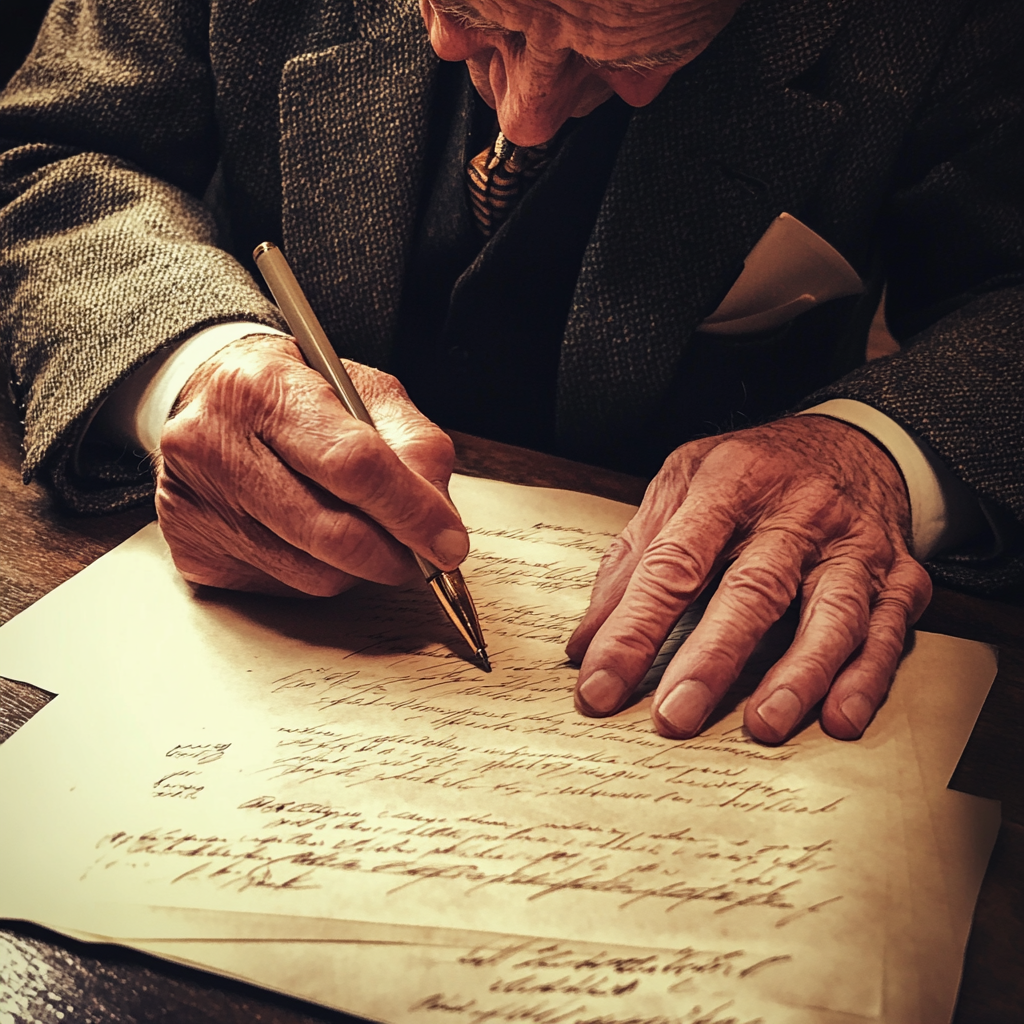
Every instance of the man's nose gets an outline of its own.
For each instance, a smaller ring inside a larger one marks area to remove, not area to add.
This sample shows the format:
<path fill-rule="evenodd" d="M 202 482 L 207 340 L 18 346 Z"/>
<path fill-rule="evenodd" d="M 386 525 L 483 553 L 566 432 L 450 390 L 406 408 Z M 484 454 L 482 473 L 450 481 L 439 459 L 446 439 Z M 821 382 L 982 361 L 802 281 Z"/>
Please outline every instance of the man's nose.
<path fill-rule="evenodd" d="M 514 144 L 527 146 L 549 141 L 586 98 L 588 90 L 601 85 L 595 79 L 591 69 L 570 50 L 539 50 L 513 39 L 498 39 L 491 54 L 488 75 L 502 132 Z"/>

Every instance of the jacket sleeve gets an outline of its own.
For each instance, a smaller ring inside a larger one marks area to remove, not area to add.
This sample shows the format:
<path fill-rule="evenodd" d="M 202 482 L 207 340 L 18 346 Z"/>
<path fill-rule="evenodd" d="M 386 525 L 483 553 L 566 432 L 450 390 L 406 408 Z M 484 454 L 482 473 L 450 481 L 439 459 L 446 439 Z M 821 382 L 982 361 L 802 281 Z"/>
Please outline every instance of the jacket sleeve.
<path fill-rule="evenodd" d="M 74 464 L 75 443 L 100 400 L 156 350 L 204 326 L 235 319 L 280 326 L 278 314 L 241 265 L 217 247 L 214 219 L 201 200 L 218 164 L 218 136 L 208 46 L 209 8 L 202 0 L 155 0 L 143 4 L 112 0 L 54 0 L 33 52 L 0 97 L 0 358 L 9 368 L 11 392 L 25 422 L 24 479 L 41 476 L 65 505 L 82 512 L 108 512 L 146 499 L 152 491 L 147 466 L 102 453 Z"/>
<path fill-rule="evenodd" d="M 1024 5 L 1013 3 L 977 3 L 949 50 L 907 144 L 886 211 L 882 234 L 887 273 L 886 321 L 903 348 L 899 354 L 871 362 L 807 399 L 804 408 L 828 398 L 854 398 L 877 408 L 932 447 L 935 453 L 977 496 L 992 526 L 995 541 L 933 559 L 927 566 L 937 582 L 985 595 L 1024 593 L 1024 215 L 1024 78 L 1018 73 L 1024 54 Z"/>

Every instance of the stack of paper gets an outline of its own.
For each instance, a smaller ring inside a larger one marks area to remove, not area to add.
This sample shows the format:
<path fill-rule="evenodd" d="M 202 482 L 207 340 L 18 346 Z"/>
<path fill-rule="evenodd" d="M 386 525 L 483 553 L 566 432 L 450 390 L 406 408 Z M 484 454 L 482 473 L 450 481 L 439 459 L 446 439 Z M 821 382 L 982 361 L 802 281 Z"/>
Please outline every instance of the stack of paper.
<path fill-rule="evenodd" d="M 846 1021 L 937 1022 L 950 1018 L 970 916 L 998 821 L 997 806 L 944 788 L 995 673 L 994 654 L 978 644 L 922 634 L 900 671 L 892 696 L 860 743 L 835 742 L 814 725 L 779 749 L 751 741 L 736 709 L 690 742 L 666 741 L 651 730 L 647 698 L 609 720 L 584 720 L 571 706 L 575 670 L 564 661 L 564 642 L 583 612 L 600 554 L 632 514 L 628 506 L 584 496 L 457 477 L 451 490 L 475 540 L 467 571 L 487 636 L 495 672 L 486 676 L 466 660 L 425 589 L 364 587 L 331 600 L 305 602 L 194 592 L 177 577 L 156 526 L 149 527 L 0 630 L 0 672 L 60 695 L 0 749 L 0 916 L 29 919 L 78 937 L 112 940 L 381 1021 L 468 1024 L 494 1021 L 725 1024 Z"/>

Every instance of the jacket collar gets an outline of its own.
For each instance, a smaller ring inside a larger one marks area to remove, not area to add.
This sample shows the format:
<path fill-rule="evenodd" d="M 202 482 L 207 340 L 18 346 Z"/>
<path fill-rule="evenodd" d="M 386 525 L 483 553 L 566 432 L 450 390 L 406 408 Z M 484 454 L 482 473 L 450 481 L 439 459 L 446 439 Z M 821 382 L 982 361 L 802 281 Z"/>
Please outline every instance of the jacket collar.
<path fill-rule="evenodd" d="M 301 55 L 284 65 L 280 93 L 283 243 L 297 275 L 340 354 L 376 366 L 387 365 L 422 178 L 429 107 L 437 60 L 426 37 L 416 3 L 405 0 L 399 5 L 359 3 L 360 38 L 318 52 Z"/>
<path fill-rule="evenodd" d="M 801 217 L 803 203 L 823 174 L 843 136 L 843 109 L 788 85 L 814 65 L 838 30 L 848 7 L 846 0 L 749 0 L 707 51 L 676 75 L 658 99 L 633 115 L 583 264 L 562 348 L 558 400 L 558 439 L 563 454 L 592 461 L 637 442 L 674 380 L 687 342 L 700 320 L 714 309 L 737 275 L 743 260 L 776 216 L 785 210 Z"/>

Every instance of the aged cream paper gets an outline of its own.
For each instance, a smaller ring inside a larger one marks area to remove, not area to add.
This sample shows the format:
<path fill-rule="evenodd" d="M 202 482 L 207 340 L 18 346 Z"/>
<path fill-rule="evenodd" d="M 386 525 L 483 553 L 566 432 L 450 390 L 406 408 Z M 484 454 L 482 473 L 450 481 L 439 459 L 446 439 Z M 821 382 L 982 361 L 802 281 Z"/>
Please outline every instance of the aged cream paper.
<path fill-rule="evenodd" d="M 909 850 L 933 849 L 933 856 L 914 858 L 912 894 L 917 902 L 917 917 L 928 921 L 934 930 L 920 959 L 922 980 L 922 1017 L 943 1022 L 951 1018 L 963 955 L 975 903 L 1000 823 L 999 803 L 945 788 L 967 741 L 988 687 L 980 688 L 981 681 L 996 674 L 995 652 L 945 636 L 928 636 L 913 653 L 923 699 L 903 701 L 913 751 L 904 747 L 907 774 L 916 770 L 920 787 L 908 786 L 901 796 Z M 974 713 L 964 697 L 973 688 L 979 695 Z M 935 909 L 942 908 L 948 924 L 943 934 Z M 960 688 L 949 685 L 948 680 L 959 680 Z"/>
<path fill-rule="evenodd" d="M 915 649 L 904 663 L 886 713 L 899 716 L 899 763 L 889 767 L 901 800 L 889 803 L 889 837 L 886 841 L 889 875 L 882 1021 L 942 1024 L 950 1019 L 955 999 L 966 928 L 985 865 L 977 857 L 978 847 L 990 848 L 999 822 L 995 804 L 944 790 L 943 783 L 987 692 L 995 667 L 991 651 L 977 644 L 921 633 Z M 275 942 L 132 940 L 131 945 L 363 1015 L 398 1021 L 475 1020 L 485 1013 L 552 1012 L 566 987 L 565 960 L 552 957 L 549 971 L 525 956 L 522 961 L 470 959 L 474 967 L 527 970 L 535 980 L 517 989 L 518 1002 L 501 1001 L 509 983 L 505 974 L 465 968 L 466 948 L 515 948 L 522 939 L 361 926 L 352 923 L 276 918 L 256 922 L 219 915 L 216 920 L 190 920 L 194 912 L 141 908 L 142 912 L 114 923 L 120 935 L 222 935 L 279 937 Z M 751 1002 L 763 1020 L 797 1020 L 797 1011 L 774 1002 L 758 985 L 760 971 L 724 970 L 739 953 L 718 954 L 723 969 L 700 968 L 682 989 L 664 980 L 681 951 L 660 951 L 662 968 L 648 972 L 654 951 L 577 947 L 579 958 L 569 976 L 596 962 L 645 963 L 637 984 L 623 999 L 584 998 L 580 1015 L 594 1017 L 625 1006 L 635 1013 L 639 987 L 662 1011 L 671 1006 L 683 1020 L 676 995 L 682 990 L 698 1005 L 741 1019 L 741 1007 Z M 958 856 L 936 846 L 935 836 L 952 837 L 967 852 Z M 376 982 L 401 976 L 403 985 L 352 984 L 351 978 L 368 973 Z M 827 1011 L 815 1007 L 804 1011 L 818 1024 L 833 1019 Z M 937 762 L 938 771 L 919 768 L 916 748 L 926 750 L 924 763 Z M 450 1010 L 432 1009 L 428 999 L 439 993 Z M 294 947 L 279 940 L 290 936 L 306 939 Z M 955 891 L 947 895 L 946 875 Z M 156 925 L 145 915 L 161 916 Z M 437 945 L 432 953 L 418 947 Z"/>
<path fill-rule="evenodd" d="M 134 947 L 374 1019 L 425 1024 L 442 1019 L 458 1022 L 517 1019 L 615 1019 L 672 1014 L 674 1020 L 692 1020 L 696 1011 L 718 1021 L 827 1022 L 851 1019 L 816 1008 L 797 1009 L 775 1003 L 758 985 L 758 975 L 770 970 L 772 962 L 751 964 L 742 951 L 644 950 L 534 941 L 520 938 L 277 917 L 252 921 L 247 914 L 213 915 L 167 908 L 124 908 L 119 919 L 109 915 L 107 927 Z M 952 937 L 942 867 L 957 878 L 965 899 L 973 899 L 982 876 L 972 855 L 959 861 L 937 851 L 912 739 L 936 754 L 944 746 L 946 760 L 956 752 L 945 733 L 966 726 L 912 729 L 911 720 L 931 717 L 934 708 L 944 710 L 958 723 L 970 723 L 983 701 L 994 666 L 990 651 L 966 642 L 923 634 L 915 651 L 904 664 L 890 706 L 902 719 L 901 763 L 893 769 L 903 801 L 890 805 L 889 890 L 886 912 L 885 1000 L 880 1020 L 900 1024 L 942 1024 L 951 1018 L 964 940 Z M 969 834 L 971 824 L 939 809 L 939 832 Z M 990 844 L 998 820 L 990 801 L 973 801 L 993 818 L 974 835 Z M 951 793 L 954 805 L 974 799 Z M 938 676 L 932 671 L 937 660 L 947 668 Z M 195 935 L 222 935 L 221 939 L 194 940 Z M 958 915 L 963 928 L 970 913 Z"/>
<path fill-rule="evenodd" d="M 870 736 L 857 745 L 838 744 L 810 728 L 795 743 L 773 751 L 747 740 L 734 713 L 688 744 L 670 743 L 652 734 L 645 702 L 609 721 L 578 719 L 569 700 L 574 675 L 560 649 L 581 614 L 599 554 L 631 512 L 613 503 L 476 481 L 458 481 L 452 491 L 474 533 L 475 550 L 467 569 L 489 638 L 496 673 L 485 677 L 445 645 L 439 614 L 422 591 L 366 588 L 332 601 L 301 604 L 250 598 L 199 599 L 175 577 L 157 531 L 150 528 L 0 632 L 0 671 L 59 691 L 59 699 L 3 748 L 1 812 L 20 840 L 4 852 L 7 879 L 19 878 L 19 892 L 6 894 L 6 914 L 36 902 L 35 918 L 58 926 L 61 905 L 131 904 L 304 919 L 512 934 L 577 943 L 735 951 L 773 963 L 758 983 L 773 999 L 874 1016 L 880 1011 L 886 912 L 894 882 L 887 869 L 899 798 L 892 785 L 898 719 L 884 710 Z M 66 623 L 67 648 L 40 652 L 38 636 L 54 636 L 54 619 Z"/>
<path fill-rule="evenodd" d="M 524 939 L 324 920 L 215 914 L 159 908 L 129 907 L 107 917 L 108 936 L 134 937 L 131 946 L 375 1019 L 416 1022 L 498 1020 L 522 1013 L 558 1016 L 569 1007 L 579 1017 L 614 1019 L 617 1011 L 672 1010 L 680 1021 L 695 1007 L 714 1010 L 722 1020 L 743 1020 L 743 1006 L 764 1021 L 803 1020 L 796 1009 L 775 1004 L 756 984 L 766 964 L 751 972 L 737 949 L 699 957 L 694 950 L 659 951 L 560 944 L 557 956 L 527 956 Z M 977 644 L 924 634 L 902 668 L 888 710 L 901 716 L 901 763 L 891 771 L 904 801 L 890 810 L 903 841 L 890 839 L 884 1011 L 879 1019 L 892 1022 L 945 1022 L 952 1013 L 963 943 L 951 940 L 941 867 L 958 877 L 965 899 L 973 899 L 982 875 L 971 855 L 959 863 L 936 850 L 913 741 L 950 763 L 984 698 L 995 666 L 990 652 Z M 969 823 L 940 810 L 939 833 L 969 833 Z M 834 1019 L 826 1010 L 800 1011 L 818 1024 Z M 926 721 L 941 710 L 954 725 L 935 727 Z M 996 821 L 975 834 L 990 844 Z M 514 952 L 512 956 L 473 954 L 482 949 Z M 931 776 L 933 790 L 941 787 L 942 773 Z M 954 805 L 974 799 L 950 793 Z M 992 816 L 992 803 L 974 800 Z M 195 935 L 220 935 L 221 939 L 194 940 Z M 970 919 L 960 914 L 961 928 Z"/>
<path fill-rule="evenodd" d="M 772 965 L 755 961 L 738 950 L 715 951 L 690 948 L 664 951 L 510 938 L 474 946 L 407 944 L 385 947 L 359 943 L 154 943 L 147 948 L 153 953 L 248 980 L 255 969 L 266 973 L 275 989 L 368 1018 L 398 1024 L 480 1024 L 487 1022 L 538 1021 L 542 1024 L 656 1022 L 660 1024 L 820 1024 L 818 1012 L 774 1003 L 756 988 L 758 973 Z"/>

